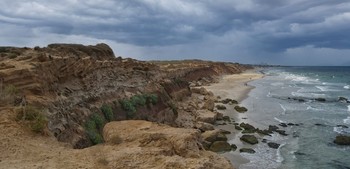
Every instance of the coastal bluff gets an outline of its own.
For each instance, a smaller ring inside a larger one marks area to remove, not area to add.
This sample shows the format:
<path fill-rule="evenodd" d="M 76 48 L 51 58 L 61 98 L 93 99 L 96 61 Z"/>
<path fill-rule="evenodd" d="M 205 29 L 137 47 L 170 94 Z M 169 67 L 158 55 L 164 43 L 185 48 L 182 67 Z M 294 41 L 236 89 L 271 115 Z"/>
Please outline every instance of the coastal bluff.
<path fill-rule="evenodd" d="M 196 60 L 174 61 L 140 61 L 129 58 L 117 57 L 111 48 L 106 44 L 91 45 L 87 46 L 76 44 L 52 44 L 45 47 L 24 48 L 10 47 L 0 47 L 0 129 L 2 134 L 0 137 L 1 163 L 3 167 L 50 168 L 182 168 L 232 168 L 231 163 L 216 153 L 207 151 L 203 147 L 203 141 L 198 126 L 211 126 L 202 117 L 201 112 L 206 112 L 213 115 L 211 122 L 217 118 L 217 112 L 213 111 L 213 94 L 205 93 L 206 101 L 193 97 L 195 88 L 217 82 L 222 75 L 239 73 L 253 67 L 236 63 L 215 62 Z"/>

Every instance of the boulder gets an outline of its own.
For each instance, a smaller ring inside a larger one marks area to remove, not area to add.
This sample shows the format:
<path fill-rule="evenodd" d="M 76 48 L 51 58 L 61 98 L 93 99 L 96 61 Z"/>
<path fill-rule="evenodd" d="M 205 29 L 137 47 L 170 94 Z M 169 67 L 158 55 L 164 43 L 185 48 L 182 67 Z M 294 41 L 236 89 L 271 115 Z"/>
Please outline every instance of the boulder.
<path fill-rule="evenodd" d="M 199 121 L 208 123 L 213 124 L 215 123 L 217 115 L 216 113 L 208 110 L 199 110 L 198 109 L 197 114 L 196 120 Z"/>
<path fill-rule="evenodd" d="M 271 148 L 276 149 L 278 149 L 280 145 L 280 144 L 272 142 L 270 142 L 266 144 Z"/>
<path fill-rule="evenodd" d="M 249 110 L 247 108 L 239 106 L 235 106 L 234 108 L 237 112 L 242 113 L 246 112 Z"/>
<path fill-rule="evenodd" d="M 250 148 L 241 148 L 239 151 L 242 153 L 248 153 L 252 154 L 256 152 L 252 149 Z"/>
<path fill-rule="evenodd" d="M 350 102 L 347 98 L 343 97 L 339 97 L 338 101 L 344 103 L 349 103 Z"/>
<path fill-rule="evenodd" d="M 237 125 L 235 125 L 235 129 L 238 130 L 244 130 L 242 128 Z"/>
<path fill-rule="evenodd" d="M 324 98 L 316 98 L 315 101 L 324 102 L 327 100 Z"/>
<path fill-rule="evenodd" d="M 224 117 L 222 113 L 218 112 L 217 113 L 217 120 L 223 120 L 223 116 Z"/>
<path fill-rule="evenodd" d="M 225 141 L 216 141 L 214 142 L 213 142 L 209 149 L 211 151 L 216 152 L 220 152 L 231 151 L 231 149 L 232 149 L 230 144 Z"/>
<path fill-rule="evenodd" d="M 231 120 L 229 116 L 223 116 L 223 120 L 225 121 L 229 121 L 230 123 Z"/>
<path fill-rule="evenodd" d="M 245 142 L 253 145 L 258 143 L 258 142 L 257 138 L 253 135 L 244 135 L 239 139 Z"/>
<path fill-rule="evenodd" d="M 350 128 L 348 126 L 344 125 L 337 125 L 337 127 L 346 128 Z"/>
<path fill-rule="evenodd" d="M 201 88 L 194 87 L 196 88 L 191 88 L 191 90 L 194 94 L 195 93 L 203 95 L 209 95 L 209 92 L 203 87 L 199 87 Z M 201 84 L 197 84 L 197 86 L 201 86 Z"/>
<path fill-rule="evenodd" d="M 202 132 L 212 130 L 214 130 L 214 126 L 211 124 L 199 121 L 199 123 L 198 121 L 195 125 L 195 129 L 196 128 L 202 131 Z"/>
<path fill-rule="evenodd" d="M 275 131 L 279 129 L 276 125 L 269 125 L 269 126 L 268 130 L 272 132 L 273 131 Z"/>
<path fill-rule="evenodd" d="M 216 105 L 216 108 L 219 110 L 226 110 L 226 106 L 222 105 Z"/>
<path fill-rule="evenodd" d="M 219 132 L 218 130 L 213 130 L 209 131 L 206 131 L 203 133 L 201 135 L 204 141 L 210 142 L 211 143 L 215 141 L 216 141 L 217 136 Z"/>
<path fill-rule="evenodd" d="M 350 145 L 350 136 L 343 135 L 340 135 L 336 136 L 335 140 L 333 142 L 338 145 Z"/>
<path fill-rule="evenodd" d="M 220 101 L 221 103 L 226 104 L 238 104 L 238 102 L 237 101 L 232 99 L 227 98 L 225 99 Z"/>
<path fill-rule="evenodd" d="M 231 146 L 231 151 L 235 151 L 237 148 L 238 147 L 234 144 L 229 145 Z"/>
<path fill-rule="evenodd" d="M 213 111 L 215 106 L 214 100 L 210 99 L 208 99 L 208 101 L 207 99 L 202 107 L 202 109 L 204 109 L 208 110 Z"/>
<path fill-rule="evenodd" d="M 254 131 L 257 129 L 255 127 L 247 123 L 242 122 L 240 125 L 240 127 L 245 128 L 243 129 L 248 130 Z"/>

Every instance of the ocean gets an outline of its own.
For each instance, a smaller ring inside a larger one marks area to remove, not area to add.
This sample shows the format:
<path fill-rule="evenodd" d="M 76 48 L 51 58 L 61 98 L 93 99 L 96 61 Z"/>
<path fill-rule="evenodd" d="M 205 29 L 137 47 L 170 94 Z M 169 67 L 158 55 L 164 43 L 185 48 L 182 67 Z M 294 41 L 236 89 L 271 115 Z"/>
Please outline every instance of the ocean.
<path fill-rule="evenodd" d="M 269 125 L 277 125 L 282 122 L 298 124 L 298 126 L 279 127 L 287 132 L 288 136 L 282 136 L 278 134 L 274 134 L 271 136 L 263 136 L 270 142 L 275 142 L 282 145 L 277 149 L 269 148 L 266 143 L 259 143 L 255 148 L 256 154 L 250 154 L 242 153 L 242 156 L 250 160 L 250 162 L 239 167 L 243 169 L 257 168 L 262 169 L 278 168 L 285 169 L 350 169 L 350 146 L 339 146 L 333 143 L 333 141 L 337 135 L 342 134 L 350 135 L 350 104 L 345 101 L 339 101 L 339 97 L 344 97 L 350 99 L 350 67 L 278 67 L 274 68 L 268 68 L 261 71 L 266 75 L 264 78 L 250 82 L 249 85 L 256 87 L 249 94 L 248 98 L 244 100 L 241 104 L 249 109 L 242 115 L 243 121 L 250 123 L 261 129 L 268 128 Z"/>

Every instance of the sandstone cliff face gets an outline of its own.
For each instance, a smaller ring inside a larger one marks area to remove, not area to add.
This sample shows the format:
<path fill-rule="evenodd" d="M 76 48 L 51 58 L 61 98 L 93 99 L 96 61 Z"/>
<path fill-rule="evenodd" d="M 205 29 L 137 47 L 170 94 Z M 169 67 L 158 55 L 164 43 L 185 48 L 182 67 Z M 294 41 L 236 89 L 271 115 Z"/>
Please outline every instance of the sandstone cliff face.
<path fill-rule="evenodd" d="M 89 138 L 85 125 L 94 114 L 103 115 L 101 105 L 108 105 L 113 110 L 113 120 L 140 119 L 176 126 L 178 114 L 176 108 L 179 102 L 191 96 L 190 84 L 197 81 L 212 82 L 218 75 L 236 73 L 249 68 L 238 64 L 230 64 L 196 61 L 174 62 L 169 65 L 165 62 L 149 63 L 128 59 L 116 58 L 110 47 L 104 43 L 93 46 L 87 46 L 72 44 L 52 44 L 42 48 L 37 47 L 33 49 L 27 48 L 1 48 L 0 53 L 0 82 L 2 86 L 13 85 L 19 90 L 29 104 L 38 106 L 42 108 L 48 120 L 47 128 L 59 141 L 68 142 L 76 148 L 83 148 L 93 144 Z M 157 101 L 146 106 L 140 106 L 131 113 L 124 108 L 120 101 L 144 94 L 152 94 L 157 97 Z"/>

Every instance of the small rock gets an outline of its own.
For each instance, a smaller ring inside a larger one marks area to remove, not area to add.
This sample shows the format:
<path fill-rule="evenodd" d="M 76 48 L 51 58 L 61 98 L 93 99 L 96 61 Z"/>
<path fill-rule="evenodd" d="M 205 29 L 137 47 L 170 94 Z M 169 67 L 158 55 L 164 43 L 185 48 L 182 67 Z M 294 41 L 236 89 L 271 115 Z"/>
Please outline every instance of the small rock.
<path fill-rule="evenodd" d="M 231 144 L 231 151 L 235 151 L 237 148 L 238 147 L 234 144 Z"/>
<path fill-rule="evenodd" d="M 288 136 L 288 134 L 286 134 L 284 130 L 277 130 L 275 131 L 281 135 L 286 136 Z"/>
<path fill-rule="evenodd" d="M 323 124 L 318 123 L 314 124 L 317 126 L 321 126 L 325 127 L 327 125 Z"/>
<path fill-rule="evenodd" d="M 249 110 L 247 108 L 239 106 L 235 106 L 234 108 L 237 112 L 242 113 L 246 112 Z"/>
<path fill-rule="evenodd" d="M 338 125 L 335 127 L 348 128 L 350 128 L 348 126 L 344 125 Z"/>
<path fill-rule="evenodd" d="M 277 126 L 273 125 L 269 125 L 269 126 L 268 130 L 271 131 L 275 131 L 279 129 Z"/>
<path fill-rule="evenodd" d="M 327 100 L 324 98 L 316 98 L 315 101 L 324 102 Z"/>
<path fill-rule="evenodd" d="M 245 142 L 253 145 L 258 143 L 258 142 L 257 138 L 253 135 L 244 135 L 239 139 Z"/>
<path fill-rule="evenodd" d="M 260 142 L 266 143 L 267 141 L 267 139 L 262 139 L 262 141 Z"/>
<path fill-rule="evenodd" d="M 223 114 L 219 112 L 217 112 L 217 120 L 223 120 Z"/>
<path fill-rule="evenodd" d="M 244 130 L 242 128 L 237 125 L 235 125 L 235 129 L 238 130 Z"/>
<path fill-rule="evenodd" d="M 280 123 L 279 125 L 283 127 L 287 127 L 288 125 L 285 123 Z"/>
<path fill-rule="evenodd" d="M 338 136 L 336 136 L 335 140 L 333 142 L 338 145 L 350 145 L 350 136 L 340 135 Z"/>
<path fill-rule="evenodd" d="M 343 97 L 339 97 L 338 101 L 344 103 L 349 103 L 349 100 L 347 98 Z"/>
<path fill-rule="evenodd" d="M 231 134 L 231 132 L 227 130 L 221 129 L 220 128 L 220 132 L 223 134 Z"/>
<path fill-rule="evenodd" d="M 244 134 L 248 134 L 255 133 L 255 130 L 243 130 L 242 133 Z"/>
<path fill-rule="evenodd" d="M 230 123 L 231 120 L 229 116 L 223 116 L 223 120 L 225 121 L 229 121 Z"/>
<path fill-rule="evenodd" d="M 231 145 L 225 141 L 216 141 L 210 146 L 210 150 L 214 152 L 220 152 L 231 151 Z"/>
<path fill-rule="evenodd" d="M 246 130 L 255 130 L 255 127 L 247 123 L 243 123 L 243 121 L 240 125 L 240 127 L 244 128 Z"/>
<path fill-rule="evenodd" d="M 216 108 L 219 110 L 226 110 L 226 106 L 222 105 L 216 105 Z"/>
<path fill-rule="evenodd" d="M 287 125 L 292 126 L 296 125 L 293 123 L 288 123 Z"/>
<path fill-rule="evenodd" d="M 280 145 L 280 144 L 272 142 L 270 142 L 266 144 L 271 148 L 278 149 Z"/>
<path fill-rule="evenodd" d="M 242 153 L 248 153 L 252 154 L 256 152 L 252 149 L 250 148 L 241 148 L 239 151 Z"/>

